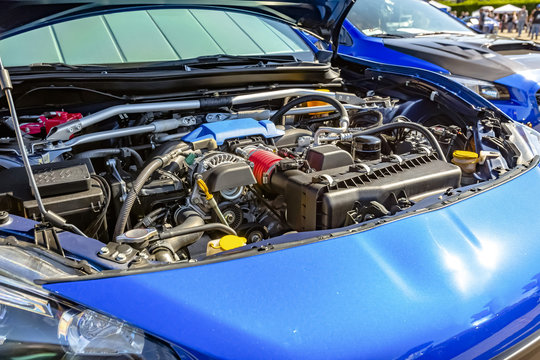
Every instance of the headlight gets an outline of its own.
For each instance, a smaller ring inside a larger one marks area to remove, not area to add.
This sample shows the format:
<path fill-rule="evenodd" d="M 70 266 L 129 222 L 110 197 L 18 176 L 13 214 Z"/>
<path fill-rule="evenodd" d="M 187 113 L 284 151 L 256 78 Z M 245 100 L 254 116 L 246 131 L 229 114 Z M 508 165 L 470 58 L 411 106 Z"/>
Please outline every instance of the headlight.
<path fill-rule="evenodd" d="M 493 83 L 480 80 L 473 79 L 454 76 L 450 76 L 451 79 L 463 85 L 472 90 L 483 97 L 488 100 L 510 100 L 510 94 L 508 90 L 505 86 Z"/>
<path fill-rule="evenodd" d="M 174 360 L 178 359 L 172 349 L 164 343 L 143 333 L 143 331 L 118 320 L 88 309 L 84 309 L 53 297 L 49 294 L 34 291 L 30 288 L 22 289 L 18 283 L 16 288 L 0 284 L 0 359 L 78 359 L 82 358 L 91 360 L 104 359 L 157 359 Z"/>

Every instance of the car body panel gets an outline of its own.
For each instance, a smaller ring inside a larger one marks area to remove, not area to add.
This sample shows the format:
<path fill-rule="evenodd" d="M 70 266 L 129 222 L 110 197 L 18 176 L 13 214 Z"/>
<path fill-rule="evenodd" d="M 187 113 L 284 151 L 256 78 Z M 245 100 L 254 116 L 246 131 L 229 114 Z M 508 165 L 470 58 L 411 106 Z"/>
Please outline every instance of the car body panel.
<path fill-rule="evenodd" d="M 134 268 L 132 272 L 104 272 L 70 281 L 57 280 L 45 284 L 44 288 L 79 305 L 116 317 L 200 358 L 261 359 L 288 358 L 400 358 L 404 359 L 453 357 L 486 359 L 501 353 L 540 328 L 538 300 L 540 296 L 538 261 L 540 254 L 540 223 L 536 221 L 535 211 L 540 193 L 540 167 L 535 167 L 517 177 L 465 199 L 434 210 L 410 214 L 406 217 L 382 221 L 368 230 L 330 236 L 340 230 L 289 235 L 285 238 L 269 239 L 255 256 L 217 257 L 205 264 L 189 263 L 152 268 L 149 272 Z M 432 66 L 425 71 L 426 62 L 405 54 L 400 58 L 401 66 L 387 65 L 345 56 L 339 59 L 360 64 L 366 73 L 434 84 L 438 87 L 422 101 L 436 103 L 432 100 L 446 92 L 457 95 L 450 98 L 464 108 L 461 99 L 477 110 L 485 109 L 497 111 L 491 103 L 446 77 L 444 69 Z M 58 236 L 68 255 L 86 259 L 101 270 L 109 265 L 97 255 L 100 243 L 64 232 Z M 28 238 L 33 222 L 16 217 L 13 232 Z M 306 244 L 292 244 L 286 249 L 272 251 L 270 244 L 302 239 Z M 313 242 L 306 241 L 305 236 L 314 236 Z M 388 56 L 397 51 L 388 49 Z"/>
<path fill-rule="evenodd" d="M 536 99 L 536 95 L 540 88 L 540 83 L 537 79 L 540 65 L 540 49 L 531 42 L 476 34 L 445 34 L 398 39 L 370 37 L 358 30 L 350 21 L 346 20 L 343 26 L 350 37 L 350 43 L 340 43 L 339 53 L 378 62 L 406 66 L 417 67 L 446 74 L 473 78 L 505 85 L 512 95 L 510 100 L 493 100 L 494 104 L 513 119 L 538 128 L 540 124 L 540 113 Z"/>
<path fill-rule="evenodd" d="M 537 259 L 540 255 L 540 225 L 532 208 L 540 197 L 540 168 L 536 167 L 511 181 L 468 199 L 441 209 L 391 222 L 367 231 L 264 254 L 200 266 L 95 280 L 48 284 L 46 288 L 76 302 L 123 319 L 179 346 L 210 357 L 233 358 L 411 358 L 450 357 L 486 359 L 499 353 L 539 328 L 537 318 L 540 314 Z"/>
<path fill-rule="evenodd" d="M 387 74 L 395 74 L 407 76 L 417 79 L 420 79 L 424 82 L 430 83 L 435 86 L 443 88 L 461 100 L 477 108 L 485 108 L 494 111 L 501 112 L 493 103 L 485 99 L 466 87 L 452 80 L 438 72 L 426 70 L 422 68 L 408 66 L 387 64 L 374 61 L 369 61 L 353 56 L 343 55 L 339 55 L 341 59 L 345 60 L 349 63 L 355 63 L 367 67 L 366 71 L 370 71 L 379 74 L 384 77 Z"/>
<path fill-rule="evenodd" d="M 73 257 L 83 259 L 87 261 L 96 269 L 102 270 L 113 269 L 123 269 L 127 268 L 127 264 L 119 264 L 109 260 L 97 256 L 101 248 L 104 244 L 98 240 L 82 236 L 68 232 L 60 232 L 58 235 L 58 240 L 61 246 L 64 251 L 73 255 Z M 14 215 L 10 215 L 11 221 L 6 224 L 0 225 L 0 237 L 14 236 L 18 238 L 34 242 L 34 228 L 39 223 L 33 220 Z"/>
<path fill-rule="evenodd" d="M 495 81 L 500 84 L 505 85 L 510 89 L 512 99 L 508 101 L 497 100 L 491 101 L 505 113 L 513 119 L 526 123 L 538 130 L 540 129 L 540 104 L 538 96 L 540 89 L 540 70 L 526 70 Z M 537 104 L 537 106 L 523 106 L 528 103 Z"/>
<path fill-rule="evenodd" d="M 405 54 L 395 50 L 385 47 L 383 39 L 365 36 L 348 21 L 345 21 L 343 26 L 353 39 L 353 43 L 348 46 L 340 43 L 338 51 L 341 54 L 357 57 L 367 60 L 395 65 L 414 67 L 444 73 L 449 73 L 449 71 L 439 66 L 413 56 Z M 361 37 L 363 41 L 354 41 Z"/>

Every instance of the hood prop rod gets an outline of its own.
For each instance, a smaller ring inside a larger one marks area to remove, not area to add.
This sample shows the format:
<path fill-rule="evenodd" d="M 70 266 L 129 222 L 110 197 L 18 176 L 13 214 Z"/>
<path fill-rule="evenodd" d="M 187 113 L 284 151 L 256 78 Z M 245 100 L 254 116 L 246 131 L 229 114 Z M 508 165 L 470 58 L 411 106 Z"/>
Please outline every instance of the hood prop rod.
<path fill-rule="evenodd" d="M 73 224 L 69 224 L 64 218 L 52 211 L 46 209 L 44 205 L 32 171 L 26 147 L 24 142 L 17 115 L 16 110 L 11 91 L 13 88 L 8 70 L 4 67 L 0 57 L 0 86 L 6 97 L 14 128 L 18 145 L 23 161 L 28 178 L 30 187 L 36 200 L 38 208 L 42 216 L 42 220 L 48 221 L 52 225 L 77 234 L 86 237 L 84 233 Z"/>

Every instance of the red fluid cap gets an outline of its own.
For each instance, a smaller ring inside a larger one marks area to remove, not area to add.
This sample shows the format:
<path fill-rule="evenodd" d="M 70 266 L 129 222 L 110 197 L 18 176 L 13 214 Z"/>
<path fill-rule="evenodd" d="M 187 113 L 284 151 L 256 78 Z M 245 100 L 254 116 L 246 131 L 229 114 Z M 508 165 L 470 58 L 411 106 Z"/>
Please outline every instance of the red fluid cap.
<path fill-rule="evenodd" d="M 253 171 L 255 177 L 258 183 L 262 185 L 264 182 L 265 175 L 269 177 L 274 168 L 275 165 L 283 159 L 279 156 L 269 151 L 263 150 L 256 150 L 250 154 L 249 159 L 254 164 Z"/>
<path fill-rule="evenodd" d="M 38 118 L 37 122 L 31 123 L 25 123 L 20 126 L 21 130 L 25 133 L 34 135 L 37 134 L 41 134 L 43 127 L 46 135 L 47 135 L 53 127 L 67 122 L 73 120 L 80 119 L 83 117 L 81 113 L 71 113 L 60 111 L 56 111 L 43 114 Z"/>

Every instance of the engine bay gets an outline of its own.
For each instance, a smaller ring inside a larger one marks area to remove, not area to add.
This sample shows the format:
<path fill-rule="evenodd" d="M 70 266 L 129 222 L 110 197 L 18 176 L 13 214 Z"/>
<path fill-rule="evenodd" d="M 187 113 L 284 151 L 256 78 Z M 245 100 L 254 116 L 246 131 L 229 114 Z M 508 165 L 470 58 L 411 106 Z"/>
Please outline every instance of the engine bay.
<path fill-rule="evenodd" d="M 447 109 L 430 118 L 415 118 L 415 108 L 428 109 L 423 102 L 436 103 L 427 96 L 423 100 L 395 97 L 392 92 L 377 95 L 354 88 L 345 92 L 307 88 L 260 91 L 208 98 L 106 106 L 84 115 L 76 112 L 52 111 L 20 117 L 33 171 L 45 207 L 59 214 L 89 237 L 103 242 L 98 257 L 131 267 L 196 260 L 291 233 L 337 229 L 379 219 L 388 219 L 409 209 L 425 199 L 437 197 L 450 191 L 494 179 L 517 164 L 521 153 L 509 145 L 512 132 L 505 123 L 487 113 L 468 123 Z M 12 214 L 40 220 L 40 211 L 25 178 L 9 115 L 0 119 L 2 135 L 0 142 L 0 207 Z"/>

